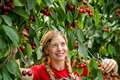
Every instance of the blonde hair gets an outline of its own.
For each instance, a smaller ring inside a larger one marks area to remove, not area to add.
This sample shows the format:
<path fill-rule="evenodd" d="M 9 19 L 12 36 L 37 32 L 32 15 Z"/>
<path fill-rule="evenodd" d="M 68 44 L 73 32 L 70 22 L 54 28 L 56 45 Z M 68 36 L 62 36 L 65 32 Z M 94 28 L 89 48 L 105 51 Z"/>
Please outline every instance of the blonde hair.
<path fill-rule="evenodd" d="M 49 55 L 45 53 L 46 46 L 47 48 L 49 44 L 53 38 L 59 35 L 63 37 L 65 40 L 67 45 L 67 39 L 65 35 L 60 31 L 51 30 L 49 31 L 47 33 L 46 32 L 44 36 L 43 34 L 43 37 L 41 41 L 42 50 L 43 54 L 43 63 L 45 63 L 46 67 L 46 69 L 51 79 L 51 80 L 55 80 L 54 74 L 51 69 L 49 65 L 50 59 L 49 60 Z M 66 67 L 69 72 L 69 75 L 72 71 L 70 60 L 67 55 L 65 62 L 66 66 Z"/>

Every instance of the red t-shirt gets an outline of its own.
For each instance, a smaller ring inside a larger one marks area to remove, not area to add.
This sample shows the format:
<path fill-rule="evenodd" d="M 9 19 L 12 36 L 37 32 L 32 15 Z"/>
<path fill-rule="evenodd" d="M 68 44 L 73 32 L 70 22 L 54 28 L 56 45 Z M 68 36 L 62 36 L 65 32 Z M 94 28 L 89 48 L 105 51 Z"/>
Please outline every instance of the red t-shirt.
<path fill-rule="evenodd" d="M 46 68 L 44 64 L 39 64 L 41 65 L 36 65 L 31 68 L 31 69 L 33 73 L 33 80 L 50 80 L 49 74 L 47 73 Z M 56 70 L 53 70 L 53 71 L 55 75 L 55 77 L 59 79 L 64 77 L 65 78 L 69 77 L 69 73 L 67 69 L 64 69 L 60 71 Z"/>

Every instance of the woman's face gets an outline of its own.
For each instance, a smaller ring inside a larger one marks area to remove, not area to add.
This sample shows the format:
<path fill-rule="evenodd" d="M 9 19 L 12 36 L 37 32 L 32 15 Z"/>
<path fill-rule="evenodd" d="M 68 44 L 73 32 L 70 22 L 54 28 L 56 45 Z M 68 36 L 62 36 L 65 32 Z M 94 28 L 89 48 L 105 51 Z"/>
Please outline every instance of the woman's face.
<path fill-rule="evenodd" d="M 62 36 L 58 35 L 59 36 L 54 37 L 48 45 L 47 49 L 47 53 L 48 53 L 51 59 L 53 59 L 53 62 L 55 60 L 56 61 L 60 61 L 65 60 L 65 58 L 67 55 L 68 50 L 67 45 L 65 40 Z"/>

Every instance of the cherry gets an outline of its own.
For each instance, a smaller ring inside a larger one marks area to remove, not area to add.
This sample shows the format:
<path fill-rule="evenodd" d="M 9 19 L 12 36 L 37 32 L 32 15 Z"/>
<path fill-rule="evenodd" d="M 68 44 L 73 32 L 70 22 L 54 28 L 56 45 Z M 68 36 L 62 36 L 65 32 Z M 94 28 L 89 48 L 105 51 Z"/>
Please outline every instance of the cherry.
<path fill-rule="evenodd" d="M 120 9 L 118 8 L 115 10 L 115 14 L 116 16 L 120 16 Z"/>
<path fill-rule="evenodd" d="M 86 66 L 85 68 L 84 66 L 83 71 L 81 75 L 83 76 L 87 76 L 88 72 L 88 68 Z"/>
<path fill-rule="evenodd" d="M 74 49 L 78 49 L 79 48 L 79 44 L 78 41 L 75 41 L 74 45 L 73 46 Z"/>
<path fill-rule="evenodd" d="M 36 48 L 35 42 L 33 40 L 31 44 L 33 50 L 34 49 Z"/>
<path fill-rule="evenodd" d="M 49 12 L 48 8 L 44 8 L 41 12 L 46 16 L 50 16 L 50 12 Z"/>
<path fill-rule="evenodd" d="M 88 13 L 89 16 L 93 16 L 93 13 L 89 12 L 91 13 Z"/>
<path fill-rule="evenodd" d="M 75 5 L 71 4 L 73 3 L 68 3 L 67 5 L 67 9 L 68 11 L 72 11 L 75 10 Z"/>
<path fill-rule="evenodd" d="M 27 75 L 27 71 L 25 70 L 23 70 L 22 73 L 23 76 L 26 76 Z"/>
<path fill-rule="evenodd" d="M 29 18 L 30 22 L 35 22 L 35 16 L 34 15 L 30 15 Z"/>
<path fill-rule="evenodd" d="M 86 64 L 82 63 L 83 64 L 80 64 L 76 67 L 78 68 L 82 68 L 86 67 Z"/>
<path fill-rule="evenodd" d="M 110 31 L 109 27 L 104 27 L 103 31 L 105 32 L 109 32 Z"/>
<path fill-rule="evenodd" d="M 80 8 L 79 12 L 81 13 L 85 13 L 87 11 L 83 8 Z"/>
<path fill-rule="evenodd" d="M 18 48 L 18 49 L 20 52 L 24 52 L 25 51 L 25 47 L 23 45 Z"/>
<path fill-rule="evenodd" d="M 30 69 L 28 72 L 27 70 L 27 75 L 30 76 L 32 76 L 32 71 Z"/>

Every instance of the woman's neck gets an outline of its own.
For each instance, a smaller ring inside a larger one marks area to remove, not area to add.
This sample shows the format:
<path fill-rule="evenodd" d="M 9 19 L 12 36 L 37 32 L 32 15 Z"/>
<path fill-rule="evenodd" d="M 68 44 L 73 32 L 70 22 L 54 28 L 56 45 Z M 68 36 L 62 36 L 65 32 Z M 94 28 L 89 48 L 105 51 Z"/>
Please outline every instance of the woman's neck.
<path fill-rule="evenodd" d="M 57 61 L 51 61 L 51 67 L 59 71 L 65 69 L 65 61 L 59 61 L 61 62 Z"/>

